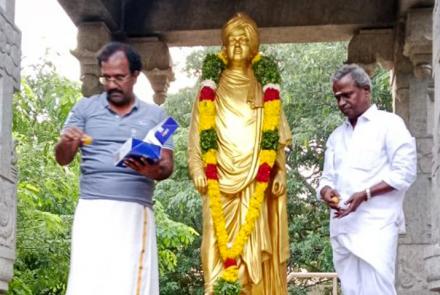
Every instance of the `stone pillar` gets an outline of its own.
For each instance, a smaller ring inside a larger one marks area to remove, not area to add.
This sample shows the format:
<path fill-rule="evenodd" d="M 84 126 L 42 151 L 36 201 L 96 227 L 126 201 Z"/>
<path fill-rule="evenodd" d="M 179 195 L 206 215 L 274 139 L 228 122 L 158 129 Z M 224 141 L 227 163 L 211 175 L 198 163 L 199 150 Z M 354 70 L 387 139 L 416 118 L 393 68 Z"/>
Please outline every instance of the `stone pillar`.
<path fill-rule="evenodd" d="M 16 185 L 17 179 L 15 149 L 12 139 L 12 99 L 14 91 L 18 91 L 20 83 L 21 34 L 14 24 L 14 14 L 15 0 L 2 0 L 0 4 L 0 294 L 4 294 L 8 288 L 8 283 L 12 277 L 13 273 L 13 264 L 15 260 L 16 228 Z"/>
<path fill-rule="evenodd" d="M 392 29 L 368 29 L 360 30 L 350 41 L 348 48 L 348 63 L 355 63 L 361 66 L 370 74 L 374 73 L 375 67 L 379 64 L 388 69 L 392 68 L 393 63 L 394 33 Z"/>
<path fill-rule="evenodd" d="M 167 92 L 170 82 L 174 80 L 174 74 L 172 70 L 172 61 L 167 44 L 161 41 L 157 38 L 133 38 L 129 39 L 129 43 L 138 51 L 142 58 L 143 68 L 143 72 L 148 78 L 155 93 L 153 99 L 155 103 L 159 105 L 165 102 Z"/>
<path fill-rule="evenodd" d="M 425 256 L 433 241 L 432 232 L 432 217 L 434 205 L 434 200 L 431 188 L 432 150 L 433 139 L 432 124 L 434 106 L 433 95 L 433 81 L 431 77 L 432 29 L 432 9 L 418 9 L 416 10 L 409 10 L 406 17 L 396 30 L 396 36 L 393 79 L 393 95 L 395 102 L 395 112 L 404 119 L 411 133 L 416 138 L 418 158 L 417 179 L 407 193 L 404 202 L 404 210 L 406 218 L 406 233 L 400 236 L 398 249 L 397 272 L 397 294 L 402 295 L 419 294 L 417 295 L 434 294 L 429 291 L 427 281 L 429 274 L 425 261 Z"/>
<path fill-rule="evenodd" d="M 433 15 L 433 45 L 432 64 L 434 76 L 434 82 L 435 86 L 434 95 L 433 133 L 433 138 L 434 142 L 433 147 L 432 187 L 433 204 L 432 209 L 432 245 L 429 247 L 425 256 L 426 264 L 428 271 L 428 288 L 432 291 L 440 293 L 440 212 L 439 214 L 440 206 L 440 1 L 436 0 Z"/>
<path fill-rule="evenodd" d="M 83 23 L 78 26 L 77 44 L 77 48 L 71 52 L 79 61 L 80 63 L 82 87 L 82 94 L 87 97 L 102 92 L 104 87 L 99 83 L 100 69 L 97 62 L 96 55 L 100 48 L 106 43 L 111 41 L 111 33 L 103 22 L 91 22 L 89 23 Z"/>

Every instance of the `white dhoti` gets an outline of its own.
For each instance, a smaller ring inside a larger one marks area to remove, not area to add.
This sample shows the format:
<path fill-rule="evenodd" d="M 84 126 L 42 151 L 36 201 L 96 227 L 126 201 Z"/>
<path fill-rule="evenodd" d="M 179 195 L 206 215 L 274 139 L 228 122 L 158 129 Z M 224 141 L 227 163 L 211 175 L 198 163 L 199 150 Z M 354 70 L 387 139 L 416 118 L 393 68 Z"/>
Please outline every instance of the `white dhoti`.
<path fill-rule="evenodd" d="M 394 223 L 378 230 L 359 233 L 340 234 L 331 238 L 333 253 L 333 262 L 337 273 L 341 281 L 341 287 L 344 295 L 396 295 L 394 283 L 395 279 L 395 267 L 398 233 L 398 228 Z"/>
<path fill-rule="evenodd" d="M 92 200 L 80 199 L 75 212 L 72 234 L 70 271 L 66 295 L 154 295 L 159 294 L 159 279 L 155 224 L 153 211 L 149 208 L 136 203 L 107 200 Z"/>

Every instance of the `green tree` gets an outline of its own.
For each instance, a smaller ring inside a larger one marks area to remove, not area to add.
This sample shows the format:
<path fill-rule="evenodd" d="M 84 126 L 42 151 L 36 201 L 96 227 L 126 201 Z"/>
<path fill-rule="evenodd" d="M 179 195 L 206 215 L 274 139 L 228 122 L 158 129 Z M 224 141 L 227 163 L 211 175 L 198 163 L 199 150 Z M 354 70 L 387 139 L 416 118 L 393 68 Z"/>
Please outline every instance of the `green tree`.
<path fill-rule="evenodd" d="M 60 77 L 50 62 L 39 65 L 33 66 L 33 75 L 24 77 L 21 86 L 21 91 L 14 96 L 13 106 L 14 110 L 13 125 L 13 135 L 17 143 L 16 147 L 18 158 L 18 163 L 19 176 L 17 190 L 18 205 L 17 216 L 17 258 L 14 270 L 14 276 L 10 286 L 9 294 L 64 294 L 65 290 L 69 263 L 70 229 L 78 189 L 77 160 L 69 167 L 61 167 L 55 161 L 53 155 L 53 149 L 63 122 L 72 106 L 79 97 L 78 85 Z"/>
<path fill-rule="evenodd" d="M 161 277 L 160 287 L 161 289 L 161 294 L 187 294 L 203 294 L 203 282 L 201 270 L 200 255 L 200 249 L 202 225 L 201 206 L 201 197 L 194 189 L 188 174 L 187 155 L 188 131 L 193 101 L 196 94 L 196 89 L 187 88 L 182 90 L 178 94 L 170 95 L 165 104 L 168 113 L 179 121 L 180 127 L 177 133 L 174 137 L 175 145 L 174 153 L 175 167 L 175 171 L 172 177 L 158 184 L 156 196 L 157 200 L 161 202 L 172 219 L 183 223 L 194 229 L 197 235 L 188 248 L 181 252 L 177 253 L 177 265 L 174 271 L 165 273 Z"/>

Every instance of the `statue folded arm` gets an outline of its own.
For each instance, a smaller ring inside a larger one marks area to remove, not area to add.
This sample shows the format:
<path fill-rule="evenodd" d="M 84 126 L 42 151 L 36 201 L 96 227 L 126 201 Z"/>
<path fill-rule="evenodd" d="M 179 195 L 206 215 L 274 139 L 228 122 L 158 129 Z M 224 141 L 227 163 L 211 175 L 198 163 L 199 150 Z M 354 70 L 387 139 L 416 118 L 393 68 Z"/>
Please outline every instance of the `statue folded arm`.
<path fill-rule="evenodd" d="M 195 187 L 202 195 L 206 193 L 207 185 L 207 179 L 204 170 L 204 166 L 203 161 L 201 155 L 201 151 L 199 139 L 199 125 L 198 102 L 198 94 L 193 105 L 192 113 L 189 132 L 188 153 L 188 167 L 190 176 L 194 183 Z"/>
<path fill-rule="evenodd" d="M 292 137 L 289 126 L 283 111 L 281 111 L 281 115 L 279 129 L 279 145 L 277 153 L 277 157 L 275 162 L 276 168 L 276 173 L 274 179 L 272 188 L 272 192 L 275 196 L 279 196 L 283 195 L 286 191 L 287 187 L 286 174 L 286 162 L 285 147 L 291 144 Z"/>

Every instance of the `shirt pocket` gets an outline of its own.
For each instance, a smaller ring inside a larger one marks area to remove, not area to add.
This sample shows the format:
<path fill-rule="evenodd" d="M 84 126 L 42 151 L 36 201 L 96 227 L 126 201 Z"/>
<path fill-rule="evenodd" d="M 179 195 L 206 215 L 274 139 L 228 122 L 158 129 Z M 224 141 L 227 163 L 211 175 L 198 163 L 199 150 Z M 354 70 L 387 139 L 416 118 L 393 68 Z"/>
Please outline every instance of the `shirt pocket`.
<path fill-rule="evenodd" d="M 357 149 L 357 151 L 353 153 L 352 158 L 351 165 L 349 165 L 353 168 L 365 171 L 369 171 L 373 169 L 378 166 L 378 161 L 381 155 L 381 150 L 373 148 L 360 148 L 362 149 Z"/>
<path fill-rule="evenodd" d="M 149 130 L 153 128 L 155 126 L 155 122 L 153 120 L 149 119 L 144 119 L 142 120 L 134 120 L 128 121 L 128 120 L 124 122 L 124 126 L 130 134 L 131 137 L 134 137 L 142 140 L 147 134 Z"/>

